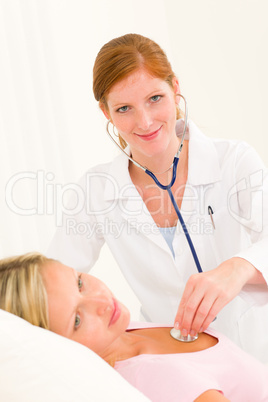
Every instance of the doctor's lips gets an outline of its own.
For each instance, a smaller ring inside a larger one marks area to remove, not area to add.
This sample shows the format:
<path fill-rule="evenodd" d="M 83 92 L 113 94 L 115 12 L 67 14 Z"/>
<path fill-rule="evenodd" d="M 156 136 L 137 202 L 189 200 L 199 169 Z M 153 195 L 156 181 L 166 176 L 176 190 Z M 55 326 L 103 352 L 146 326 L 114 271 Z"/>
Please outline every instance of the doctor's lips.
<path fill-rule="evenodd" d="M 113 305 L 114 303 L 113 308 L 114 306 L 111 317 L 109 324 L 109 326 L 113 325 L 119 318 L 121 314 L 121 310 L 116 300 L 114 298 L 113 301 Z"/>
<path fill-rule="evenodd" d="M 149 141 L 156 138 L 162 128 L 162 125 L 159 129 L 153 132 L 146 134 L 136 134 L 136 133 L 134 134 L 143 140 L 148 141 Z"/>

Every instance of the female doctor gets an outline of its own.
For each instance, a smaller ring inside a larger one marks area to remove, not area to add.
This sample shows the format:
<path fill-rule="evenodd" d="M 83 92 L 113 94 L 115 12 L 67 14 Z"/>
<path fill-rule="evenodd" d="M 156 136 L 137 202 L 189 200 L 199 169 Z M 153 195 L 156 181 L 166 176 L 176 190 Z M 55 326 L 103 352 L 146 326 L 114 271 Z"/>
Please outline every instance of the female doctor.
<path fill-rule="evenodd" d="M 152 40 L 136 34 L 128 34 L 112 40 L 103 46 L 96 58 L 93 73 L 93 89 L 95 97 L 107 120 L 107 129 L 112 136 L 117 136 L 122 148 L 133 159 L 128 159 L 123 153 L 109 163 L 97 166 L 87 172 L 78 183 L 87 199 L 82 208 L 77 208 L 77 193 L 71 200 L 62 227 L 58 228 L 49 250 L 49 256 L 86 273 L 94 265 L 103 244 L 107 243 L 125 277 L 141 302 L 143 314 L 146 320 L 175 326 L 185 335 L 194 335 L 205 330 L 211 323 L 240 346 L 263 361 L 268 361 L 268 292 L 267 288 L 268 274 L 268 198 L 267 171 L 256 152 L 243 142 L 207 138 L 193 123 L 189 122 L 177 169 L 177 176 L 171 191 L 180 209 L 204 273 L 197 273 L 195 263 L 167 191 L 160 189 L 151 178 L 133 160 L 152 171 L 160 182 L 166 185 L 171 181 L 173 167 L 172 163 L 179 146 L 184 127 L 183 114 L 179 108 L 181 99 L 179 83 L 163 50 Z M 80 224 L 88 230 L 81 235 L 76 229 Z"/>

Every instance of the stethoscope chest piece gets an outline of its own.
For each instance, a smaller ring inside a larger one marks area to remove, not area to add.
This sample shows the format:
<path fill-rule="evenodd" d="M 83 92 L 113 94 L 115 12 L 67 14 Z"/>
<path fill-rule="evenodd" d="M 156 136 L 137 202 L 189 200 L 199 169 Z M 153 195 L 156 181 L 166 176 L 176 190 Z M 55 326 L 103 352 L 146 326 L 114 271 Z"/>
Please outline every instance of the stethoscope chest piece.
<path fill-rule="evenodd" d="M 183 336 L 181 333 L 181 331 L 174 328 L 172 328 L 170 332 L 170 335 L 175 339 L 182 342 L 192 342 L 198 339 L 198 334 L 194 336 L 192 336 L 188 334 L 187 336 Z"/>

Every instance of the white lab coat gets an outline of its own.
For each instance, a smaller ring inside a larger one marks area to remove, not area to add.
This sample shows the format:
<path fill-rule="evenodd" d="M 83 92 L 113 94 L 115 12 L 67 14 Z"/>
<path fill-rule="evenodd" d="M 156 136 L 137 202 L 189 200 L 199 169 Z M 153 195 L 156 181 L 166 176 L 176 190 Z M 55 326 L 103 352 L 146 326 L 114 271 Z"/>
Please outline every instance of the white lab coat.
<path fill-rule="evenodd" d="M 58 229 L 47 254 L 80 271 L 88 272 L 97 259 L 102 246 L 106 241 L 123 274 L 141 302 L 143 313 L 148 320 L 172 325 L 185 284 L 190 275 L 197 272 L 188 244 L 179 223 L 173 240 L 174 258 L 166 242 L 158 229 L 130 178 L 128 170 L 128 160 L 123 154 L 112 162 L 90 169 L 83 177 L 76 188 L 61 227 Z M 192 239 L 203 270 L 210 270 L 218 266 L 221 262 L 234 256 L 239 256 L 249 261 L 262 273 L 268 283 L 268 184 L 267 171 L 259 157 L 253 149 L 243 142 L 207 138 L 193 123 L 189 121 L 189 155 L 188 178 L 181 208 L 182 214 Z M 244 349 L 251 353 L 264 362 L 268 362 L 268 291 L 266 285 L 260 287 L 247 285 L 240 294 L 219 313 L 217 319 L 212 325 L 225 334 Z M 215 229 L 208 211 L 208 206 L 212 206 Z M 177 135 L 181 135 L 181 122 L 177 121 Z"/>

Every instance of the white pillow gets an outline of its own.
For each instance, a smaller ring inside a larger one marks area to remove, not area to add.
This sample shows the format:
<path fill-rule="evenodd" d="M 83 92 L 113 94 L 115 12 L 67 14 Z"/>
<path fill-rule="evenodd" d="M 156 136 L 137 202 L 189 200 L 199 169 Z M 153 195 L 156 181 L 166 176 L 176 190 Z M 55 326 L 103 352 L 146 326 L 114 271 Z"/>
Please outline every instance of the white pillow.
<path fill-rule="evenodd" d="M 46 330 L 34 326 L 22 319 L 0 309 L 0 400 L 8 402 L 48 402 L 80 402 L 89 401 L 94 402 L 105 401 L 123 402 L 127 401 L 140 402 L 148 402 L 147 398 L 124 380 L 119 374 L 97 355 L 84 346 Z"/>

